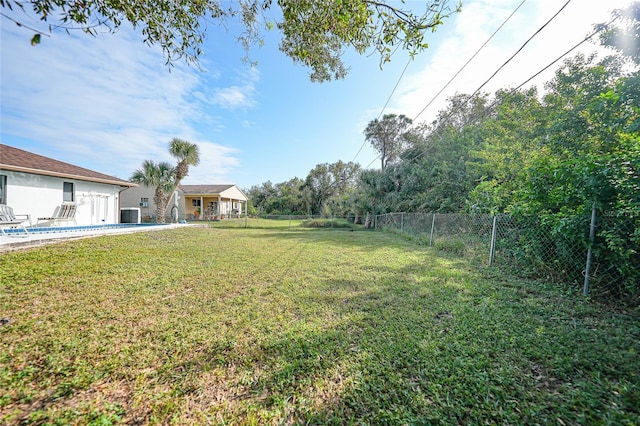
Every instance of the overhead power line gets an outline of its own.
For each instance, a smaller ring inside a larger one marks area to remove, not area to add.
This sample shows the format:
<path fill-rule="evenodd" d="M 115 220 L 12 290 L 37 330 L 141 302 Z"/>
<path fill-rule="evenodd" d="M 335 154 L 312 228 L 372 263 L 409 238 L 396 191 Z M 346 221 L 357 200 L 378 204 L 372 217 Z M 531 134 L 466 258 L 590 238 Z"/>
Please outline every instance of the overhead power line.
<path fill-rule="evenodd" d="M 380 113 L 377 119 L 379 120 L 391 99 L 397 88 L 407 69 L 412 59 L 410 58 L 404 68 L 394 87 L 391 92 Z M 352 161 L 353 162 L 355 162 L 355 160 L 358 156 L 366 144 L 366 138 L 365 140 L 354 157 Z"/>
<path fill-rule="evenodd" d="M 414 121 L 423 113 L 454 80 L 479 53 L 492 39 L 504 26 L 514 15 L 527 0 L 523 0 L 513 11 L 491 35 L 476 51 L 455 74 L 436 94 L 422 109 L 413 119 Z"/>
<path fill-rule="evenodd" d="M 531 40 L 535 37 L 555 19 L 566 7 L 572 0 L 567 0 L 563 6 L 550 18 L 531 36 L 520 46 L 514 54 L 513 54 L 483 83 L 470 95 L 463 101 L 457 109 L 448 114 L 448 117 L 445 117 L 445 124 L 447 118 L 455 114 L 474 97 L 479 93 L 481 89 L 489 83 L 498 73 L 501 70 L 519 54 L 523 50 L 525 46 L 529 44 Z"/>
<path fill-rule="evenodd" d="M 503 101 L 513 94 L 518 90 L 545 71 L 579 47 L 619 19 L 619 16 L 617 16 L 604 25 L 598 26 L 600 27 L 577 43 L 531 76 L 517 86 L 513 88 L 508 92 L 503 95 L 498 97 L 488 106 L 483 109 L 483 111 L 478 114 L 471 117 L 463 123 L 463 126 L 474 120 L 484 117 L 489 112 Z M 380 154 L 365 167 L 365 169 L 369 168 L 372 164 L 380 158 Z M 424 155 L 423 151 L 413 159 L 418 159 Z M 472 97 L 470 96 L 465 102 L 467 102 Z"/>
<path fill-rule="evenodd" d="M 416 120 L 418 116 L 422 114 L 426 108 L 432 104 L 435 100 L 451 83 L 491 40 L 504 26 L 526 1 L 527 0 L 523 0 L 514 10 L 502 23 L 474 54 L 457 72 L 418 114 L 412 121 Z M 377 119 L 379 120 L 390 101 L 404 75 L 412 59 L 409 59 L 395 85 L 384 105 Z M 366 138 L 351 162 L 354 162 L 366 144 Z"/>
<path fill-rule="evenodd" d="M 530 41 L 535 37 L 551 22 L 561 13 L 572 0 L 567 0 L 565 4 L 544 24 L 515 52 L 510 58 L 506 61 L 469 97 L 469 99 L 476 95 L 479 91 L 495 77 L 499 71 L 500 71 L 519 54 Z"/>

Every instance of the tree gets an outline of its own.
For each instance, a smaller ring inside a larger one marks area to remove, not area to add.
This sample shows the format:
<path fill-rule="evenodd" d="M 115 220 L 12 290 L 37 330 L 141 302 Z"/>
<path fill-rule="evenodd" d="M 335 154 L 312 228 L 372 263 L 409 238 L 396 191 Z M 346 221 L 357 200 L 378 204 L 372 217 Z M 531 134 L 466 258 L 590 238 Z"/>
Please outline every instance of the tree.
<path fill-rule="evenodd" d="M 308 203 L 308 212 L 311 214 L 321 214 L 325 208 L 330 199 L 344 193 L 359 171 L 361 166 L 352 162 L 346 163 L 340 161 L 330 164 L 328 163 L 320 164 L 310 171 L 305 181 L 303 192 Z"/>
<path fill-rule="evenodd" d="M 547 112 L 539 99 L 537 89 L 533 88 L 513 91 L 498 90 L 495 95 L 497 105 L 493 106 L 492 114 L 477 126 L 480 135 L 478 145 L 471 152 L 471 159 L 466 163 L 470 174 L 480 181 L 473 182 L 475 187 L 468 196 L 467 208 L 476 213 L 502 213 L 510 209 L 514 200 L 514 191 L 518 190 L 525 180 L 528 168 L 539 155 L 544 155 L 538 142 L 544 138 L 548 125 Z"/>
<path fill-rule="evenodd" d="M 352 203 L 356 217 L 356 222 L 359 223 L 361 217 L 365 217 L 364 222 L 365 228 L 373 227 L 375 215 L 388 212 L 384 206 L 384 196 L 390 192 L 387 186 L 388 181 L 385 182 L 382 171 L 369 169 L 360 172 L 358 176 L 357 186 L 352 197 Z"/>
<path fill-rule="evenodd" d="M 200 159 L 198 146 L 185 140 L 178 138 L 173 138 L 168 145 L 169 153 L 179 161 L 174 168 L 168 162 L 162 162 L 156 163 L 149 160 L 144 161 L 141 169 L 135 171 L 130 180 L 148 187 L 155 187 L 154 201 L 156 205 L 156 222 L 161 223 L 165 223 L 166 219 L 166 210 L 171 196 L 184 177 L 188 176 L 189 166 L 199 164 Z"/>
<path fill-rule="evenodd" d="M 136 170 L 130 179 L 131 181 L 142 185 L 146 187 L 151 187 L 155 188 L 154 199 L 156 206 L 156 223 L 165 223 L 166 219 L 166 208 L 168 199 L 175 189 L 175 178 L 174 169 L 168 162 L 162 162 L 156 163 L 150 160 L 145 160 L 141 168 Z"/>
<path fill-rule="evenodd" d="M 370 122 L 364 132 L 366 141 L 370 143 L 374 149 L 380 153 L 381 165 L 381 169 L 383 169 L 397 158 L 405 147 L 407 136 L 407 130 L 413 121 L 404 115 L 387 114 L 380 120 L 376 119 Z"/>
<path fill-rule="evenodd" d="M 168 65 L 183 57 L 189 63 L 198 63 L 208 26 L 215 24 L 225 25 L 229 19 L 239 19 L 244 31 L 238 37 L 247 51 L 254 45 L 263 43 L 262 33 L 264 29 L 278 28 L 283 34 L 280 49 L 294 60 L 312 69 L 311 80 L 319 82 L 343 78 L 348 72 L 341 59 L 346 47 L 351 47 L 361 54 L 369 50 L 379 52 L 381 64 L 389 61 L 396 48 L 401 46 L 412 56 L 428 48 L 424 38 L 427 30 L 435 31 L 445 18 L 460 10 L 460 5 L 452 9 L 448 5 L 448 0 L 432 0 L 427 2 L 424 13 L 416 14 L 409 8 L 396 7 L 384 0 L 278 0 L 239 0 L 232 2 L 220 0 L 116 0 L 107 2 L 98 0 L 0 0 L 5 13 L 1 14 L 21 26 L 35 32 L 31 42 L 36 45 L 47 31 L 27 26 L 25 22 L 50 22 L 48 31 L 79 29 L 95 36 L 99 31 L 116 32 L 123 23 L 128 21 L 133 27 L 141 29 L 146 44 L 161 46 Z M 275 11 L 275 5 L 279 6 L 280 11 Z M 267 15 L 271 10 L 273 17 Z"/>
<path fill-rule="evenodd" d="M 600 41 L 602 45 L 615 49 L 626 58 L 632 61 L 637 65 L 640 64 L 640 2 L 634 2 L 625 8 L 614 10 L 614 16 L 621 19 L 626 23 L 626 27 L 621 27 L 615 26 L 611 23 L 607 24 L 599 24 L 605 29 L 600 34 Z"/>
<path fill-rule="evenodd" d="M 169 153 L 178 160 L 178 162 L 175 168 L 175 187 L 179 186 L 184 177 L 188 176 L 189 166 L 191 165 L 195 166 L 199 164 L 200 160 L 199 151 L 199 147 L 195 144 L 179 138 L 173 138 L 169 144 Z"/>

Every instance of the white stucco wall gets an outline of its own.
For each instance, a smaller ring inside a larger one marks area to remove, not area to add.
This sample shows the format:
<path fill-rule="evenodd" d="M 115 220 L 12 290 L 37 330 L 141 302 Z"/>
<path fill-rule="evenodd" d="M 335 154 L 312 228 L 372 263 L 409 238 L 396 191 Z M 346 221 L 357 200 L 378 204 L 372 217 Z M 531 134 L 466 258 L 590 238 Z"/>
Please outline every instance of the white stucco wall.
<path fill-rule="evenodd" d="M 78 225 L 107 224 L 119 223 L 119 193 L 123 188 L 118 185 L 98 183 L 72 179 L 3 170 L 0 170 L 0 174 L 7 176 L 6 199 L 7 205 L 11 206 L 16 214 L 29 214 L 31 218 L 31 224 L 35 225 L 38 217 L 47 217 L 52 216 L 57 206 L 63 203 L 63 182 L 70 182 L 74 183 L 75 202 L 78 206 L 76 221 Z"/>

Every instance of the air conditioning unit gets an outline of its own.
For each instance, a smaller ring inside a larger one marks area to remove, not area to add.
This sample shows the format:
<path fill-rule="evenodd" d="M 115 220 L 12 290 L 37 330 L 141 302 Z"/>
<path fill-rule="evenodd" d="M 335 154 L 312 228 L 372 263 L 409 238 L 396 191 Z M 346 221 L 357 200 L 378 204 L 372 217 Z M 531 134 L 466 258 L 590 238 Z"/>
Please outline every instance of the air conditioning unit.
<path fill-rule="evenodd" d="M 141 223 L 141 218 L 140 209 L 131 207 L 132 208 L 121 208 L 120 217 L 120 223 L 137 223 L 137 224 Z"/>

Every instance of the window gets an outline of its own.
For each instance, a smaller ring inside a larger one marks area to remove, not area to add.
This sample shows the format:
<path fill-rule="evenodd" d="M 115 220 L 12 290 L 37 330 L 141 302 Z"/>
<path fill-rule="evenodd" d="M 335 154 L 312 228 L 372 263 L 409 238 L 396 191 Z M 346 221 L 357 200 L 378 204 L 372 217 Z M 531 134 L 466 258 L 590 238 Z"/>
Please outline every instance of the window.
<path fill-rule="evenodd" d="M 194 207 L 198 206 L 197 207 L 201 206 L 201 200 L 199 199 L 192 199 L 192 206 Z"/>
<path fill-rule="evenodd" d="M 0 204 L 7 204 L 6 188 L 7 186 L 7 176 L 5 175 L 0 175 Z"/>
<path fill-rule="evenodd" d="M 149 199 L 148 197 L 144 197 L 140 199 L 140 204 L 138 204 L 142 207 L 148 207 L 149 205 Z"/>
<path fill-rule="evenodd" d="M 75 201 L 74 190 L 74 184 L 70 182 L 63 182 L 63 201 L 66 202 L 73 202 Z"/>

